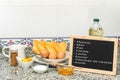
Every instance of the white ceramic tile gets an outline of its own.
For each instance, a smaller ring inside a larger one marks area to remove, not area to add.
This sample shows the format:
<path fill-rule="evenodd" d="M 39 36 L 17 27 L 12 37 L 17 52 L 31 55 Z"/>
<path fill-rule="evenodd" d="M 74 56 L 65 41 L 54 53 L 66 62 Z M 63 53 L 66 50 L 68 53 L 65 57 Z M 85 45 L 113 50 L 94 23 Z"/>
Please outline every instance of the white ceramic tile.
<path fill-rule="evenodd" d="M 0 37 L 22 37 L 26 36 L 26 15 L 27 17 L 26 11 L 26 7 L 16 6 L 2 6 L 4 7 L 0 7 L 0 27 L 1 25 L 0 33 Z"/>
<path fill-rule="evenodd" d="M 41 5 L 39 6 L 29 6 L 28 9 L 28 25 L 27 32 L 28 32 L 27 36 L 35 36 L 35 37 L 39 36 L 37 37 L 42 36 L 42 37 L 46 36 L 50 37 L 51 36 L 57 36 L 58 29 L 57 26 L 58 28 L 57 21 L 57 8 L 55 6 L 51 6 L 50 4 L 50 6 L 46 5 Z"/>
<path fill-rule="evenodd" d="M 88 35 L 88 29 L 92 23 L 92 18 L 96 17 L 100 17 L 101 21 L 101 23 L 105 29 L 105 35 L 112 35 L 120 34 L 119 27 L 120 27 L 119 23 L 120 21 L 120 17 L 118 17 L 120 13 L 119 5 L 120 1 L 118 0 L 0 0 L 0 27 L 1 25 L 0 33 L 0 37 L 25 37 L 23 36 L 32 37 L 43 37 L 50 36 L 48 37 L 55 36 L 69 36 L 73 34 L 84 35 Z"/>
<path fill-rule="evenodd" d="M 58 22 L 59 26 L 58 29 L 59 27 L 59 36 L 65 36 L 76 35 L 80 35 L 87 34 L 87 28 L 88 30 L 87 21 L 88 13 L 87 15 L 88 11 L 87 13 L 88 10 L 87 7 L 74 6 L 70 5 L 72 6 L 60 6 L 59 9 L 59 24 Z"/>

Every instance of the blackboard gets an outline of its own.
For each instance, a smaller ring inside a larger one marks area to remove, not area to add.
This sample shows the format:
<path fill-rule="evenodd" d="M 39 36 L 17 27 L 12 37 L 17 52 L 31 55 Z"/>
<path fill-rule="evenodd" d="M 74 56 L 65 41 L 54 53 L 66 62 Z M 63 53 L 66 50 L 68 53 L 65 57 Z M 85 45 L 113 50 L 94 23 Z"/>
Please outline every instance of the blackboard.
<path fill-rule="evenodd" d="M 116 75 L 117 58 L 117 50 L 118 40 L 115 38 L 105 38 L 101 37 L 85 36 L 74 36 L 72 37 L 71 38 L 70 51 L 71 55 L 70 56 L 70 60 L 69 64 L 76 67 L 78 69 L 82 71 L 85 71 L 98 73 L 107 74 Z"/>

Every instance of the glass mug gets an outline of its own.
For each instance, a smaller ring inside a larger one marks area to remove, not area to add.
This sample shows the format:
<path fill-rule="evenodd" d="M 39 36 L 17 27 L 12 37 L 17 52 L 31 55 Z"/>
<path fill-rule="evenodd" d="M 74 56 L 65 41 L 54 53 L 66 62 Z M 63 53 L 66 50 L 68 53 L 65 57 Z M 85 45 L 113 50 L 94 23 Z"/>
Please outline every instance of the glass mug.
<path fill-rule="evenodd" d="M 10 59 L 9 60 L 10 62 L 11 53 L 17 50 L 17 56 L 20 58 L 25 58 L 25 49 L 27 46 L 26 45 L 14 44 L 15 45 L 3 46 L 2 50 L 2 54 Z M 8 54 L 5 53 L 5 49 L 9 49 Z"/>

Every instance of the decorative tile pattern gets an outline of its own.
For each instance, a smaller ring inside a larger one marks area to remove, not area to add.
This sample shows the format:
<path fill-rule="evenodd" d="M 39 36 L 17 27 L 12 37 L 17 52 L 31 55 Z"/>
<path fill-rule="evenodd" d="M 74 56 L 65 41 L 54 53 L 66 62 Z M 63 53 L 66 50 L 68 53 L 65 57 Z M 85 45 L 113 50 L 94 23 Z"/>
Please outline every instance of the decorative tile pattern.
<path fill-rule="evenodd" d="M 25 50 L 27 51 L 30 51 L 30 49 L 33 45 L 33 40 L 36 40 L 34 39 L 38 40 L 42 40 L 43 39 L 48 42 L 52 40 L 57 41 L 55 42 L 59 42 L 66 41 L 67 43 L 67 50 L 69 50 L 69 37 L 57 37 L 59 38 L 55 37 L 29 37 L 27 38 L 0 38 L 0 53 L 2 51 L 2 47 L 5 46 L 13 45 L 14 44 L 19 44 L 26 45 L 29 47 Z M 29 52 L 29 53 L 30 53 L 31 52 Z"/>
<path fill-rule="evenodd" d="M 8 46 L 14 44 L 21 44 L 25 45 L 26 43 L 26 38 L 0 38 L 0 46 L 5 46 L 3 45 Z"/>
<path fill-rule="evenodd" d="M 0 38 L 0 52 L 2 52 L 2 48 L 3 46 L 7 46 L 15 44 L 19 44 L 26 45 L 26 38 Z"/>
<path fill-rule="evenodd" d="M 26 37 L 22 38 L 0 38 L 0 50 L 1 52 L 1 47 L 6 46 L 8 46 L 13 44 L 17 44 L 28 45 L 28 47 L 32 47 L 33 45 L 33 40 L 36 40 L 34 39 L 39 40 L 44 39 L 44 40 L 49 42 L 49 41 L 53 40 L 57 42 L 66 41 L 67 43 L 67 49 L 69 52 L 70 42 L 70 38 L 68 37 Z M 120 45 L 120 37 L 112 36 L 106 36 L 109 37 L 114 38 L 112 37 L 117 38 L 118 38 L 118 41 L 119 39 L 118 45 Z"/>
<path fill-rule="evenodd" d="M 49 41 L 53 40 L 57 42 L 59 42 L 66 41 L 69 46 L 70 44 L 69 45 L 70 41 L 69 37 L 25 37 L 23 38 L 0 38 L 0 46 L 4 46 L 4 45 L 8 46 L 14 44 L 21 44 L 25 45 L 25 44 L 29 46 L 32 46 L 33 40 L 36 40 L 34 39 L 38 40 L 42 40 L 43 39 L 49 42 Z M 108 36 L 106 37 L 117 38 L 116 36 L 115 36 Z M 118 37 L 119 43 L 120 46 L 120 37 Z"/>

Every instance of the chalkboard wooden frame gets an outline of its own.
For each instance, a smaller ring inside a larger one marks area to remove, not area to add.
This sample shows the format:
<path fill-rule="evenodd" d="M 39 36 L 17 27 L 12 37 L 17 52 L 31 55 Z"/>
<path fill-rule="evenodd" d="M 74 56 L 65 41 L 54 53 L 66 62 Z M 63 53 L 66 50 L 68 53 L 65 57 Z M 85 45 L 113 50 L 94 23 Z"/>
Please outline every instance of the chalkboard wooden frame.
<path fill-rule="evenodd" d="M 105 74 L 112 75 L 116 75 L 117 65 L 117 57 L 118 43 L 118 39 L 116 38 L 109 38 L 101 37 L 87 36 L 71 36 L 70 41 L 70 52 L 69 61 L 69 65 L 75 67 L 76 70 L 88 72 L 96 73 Z M 87 68 L 85 67 L 78 66 L 74 66 L 72 62 L 73 56 L 73 49 L 74 45 L 73 47 L 74 42 L 73 44 L 74 40 L 75 39 L 79 39 L 90 40 L 94 41 L 95 40 L 99 41 L 112 42 L 114 43 L 113 48 L 113 54 L 112 58 L 113 56 L 112 60 L 113 58 L 112 70 L 111 71 L 99 69 L 96 69 L 92 68 L 92 69 L 88 67 Z"/>

